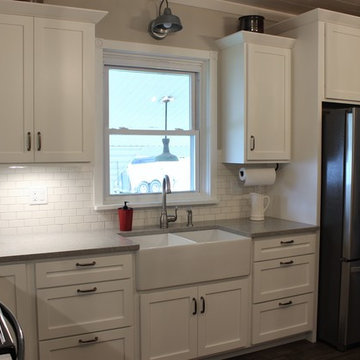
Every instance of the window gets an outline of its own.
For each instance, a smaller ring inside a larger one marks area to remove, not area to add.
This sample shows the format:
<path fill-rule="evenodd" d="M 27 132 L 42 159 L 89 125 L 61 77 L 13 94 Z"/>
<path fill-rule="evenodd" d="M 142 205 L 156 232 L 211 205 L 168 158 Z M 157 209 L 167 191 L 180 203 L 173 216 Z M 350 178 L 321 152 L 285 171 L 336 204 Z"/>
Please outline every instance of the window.
<path fill-rule="evenodd" d="M 196 74 L 175 71 L 105 66 L 105 73 L 106 105 L 106 123 L 105 150 L 109 149 L 108 174 L 109 172 L 109 195 L 123 194 L 156 193 L 161 192 L 161 183 L 165 174 L 169 175 L 173 192 L 195 191 L 199 188 L 196 183 L 197 144 L 199 140 L 199 132 L 196 128 L 193 114 L 196 107 L 195 94 Z"/>
<path fill-rule="evenodd" d="M 205 51 L 167 48 L 141 45 L 141 51 L 134 51 L 138 44 L 103 41 L 104 45 L 111 42 L 112 48 L 103 48 L 102 54 L 98 55 L 103 77 L 98 79 L 103 89 L 103 112 L 102 127 L 97 129 L 103 133 L 102 140 L 98 139 L 95 184 L 95 205 L 97 209 L 116 207 L 126 199 L 134 206 L 145 207 L 159 205 L 161 200 L 162 181 L 165 174 L 169 175 L 171 184 L 172 194 L 168 199 L 169 204 L 189 204 L 215 202 L 216 162 L 216 125 L 215 121 L 216 107 L 216 89 L 210 87 L 211 83 L 216 84 L 214 80 L 216 72 L 216 54 Z M 211 99 L 215 99 L 215 103 L 210 103 Z M 184 58 L 184 53 L 190 54 Z"/>

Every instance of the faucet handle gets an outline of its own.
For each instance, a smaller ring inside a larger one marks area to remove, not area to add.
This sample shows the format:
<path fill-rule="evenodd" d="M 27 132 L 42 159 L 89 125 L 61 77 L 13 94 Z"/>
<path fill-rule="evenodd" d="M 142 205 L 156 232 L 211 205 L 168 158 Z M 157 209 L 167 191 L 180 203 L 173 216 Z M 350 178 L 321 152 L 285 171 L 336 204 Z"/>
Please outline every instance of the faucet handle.
<path fill-rule="evenodd" d="M 192 209 L 188 209 L 187 212 L 187 224 L 186 226 L 188 227 L 193 226 L 192 219 Z"/>
<path fill-rule="evenodd" d="M 167 215 L 167 221 L 170 222 L 174 222 L 178 219 L 177 218 L 178 207 L 175 207 L 175 214 L 173 215 Z"/>

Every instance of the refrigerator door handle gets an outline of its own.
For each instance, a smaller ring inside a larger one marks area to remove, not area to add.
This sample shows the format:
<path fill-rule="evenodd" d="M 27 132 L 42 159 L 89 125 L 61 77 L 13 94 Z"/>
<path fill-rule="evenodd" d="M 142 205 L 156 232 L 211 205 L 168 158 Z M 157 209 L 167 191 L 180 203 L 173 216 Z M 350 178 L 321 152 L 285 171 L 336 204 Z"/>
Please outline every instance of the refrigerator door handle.
<path fill-rule="evenodd" d="M 360 137 L 360 112 L 358 108 L 352 108 L 352 111 L 346 112 L 345 141 L 344 188 L 344 202 L 343 207 L 344 211 L 343 220 L 343 247 L 342 256 L 347 259 L 354 260 L 360 257 L 360 244 L 359 240 L 360 232 L 360 226 L 358 220 L 358 214 L 360 210 L 360 161 L 360 145 L 358 140 Z"/>

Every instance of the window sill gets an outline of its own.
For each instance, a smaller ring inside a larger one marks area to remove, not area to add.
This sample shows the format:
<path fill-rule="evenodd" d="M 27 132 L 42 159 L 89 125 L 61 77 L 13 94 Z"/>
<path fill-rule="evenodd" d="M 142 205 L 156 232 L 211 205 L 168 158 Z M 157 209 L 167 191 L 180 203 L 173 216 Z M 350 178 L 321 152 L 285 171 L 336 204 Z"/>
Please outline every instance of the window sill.
<path fill-rule="evenodd" d="M 203 199 L 189 200 L 175 200 L 171 201 L 169 198 L 169 195 L 167 195 L 167 207 L 181 206 L 210 205 L 218 204 L 218 200 L 216 198 L 208 197 L 204 197 Z M 159 201 L 155 202 L 149 202 L 143 203 L 139 202 L 135 203 L 129 203 L 130 207 L 139 209 L 144 208 L 158 208 L 162 206 L 161 199 L 161 193 L 159 196 Z M 94 207 L 95 210 L 108 210 L 117 209 L 123 206 L 123 203 L 119 204 L 95 204 Z"/>

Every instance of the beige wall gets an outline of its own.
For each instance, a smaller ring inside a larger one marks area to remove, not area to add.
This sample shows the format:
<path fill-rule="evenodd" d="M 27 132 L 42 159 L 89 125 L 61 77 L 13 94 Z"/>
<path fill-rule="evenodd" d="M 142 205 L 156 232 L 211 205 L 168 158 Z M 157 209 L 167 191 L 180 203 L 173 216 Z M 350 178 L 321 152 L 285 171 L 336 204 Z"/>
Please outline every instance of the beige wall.
<path fill-rule="evenodd" d="M 210 50 L 217 49 L 213 41 L 238 30 L 238 17 L 244 14 L 231 14 L 210 10 L 176 4 L 169 2 L 169 6 L 174 14 L 180 17 L 183 25 L 183 31 L 171 35 L 162 40 L 154 40 L 147 32 L 148 24 L 157 16 L 160 0 L 94 0 L 90 1 L 80 0 L 44 0 L 44 3 L 69 6 L 91 8 L 110 12 L 96 27 L 96 36 L 102 38 L 116 40 L 182 47 Z"/>

